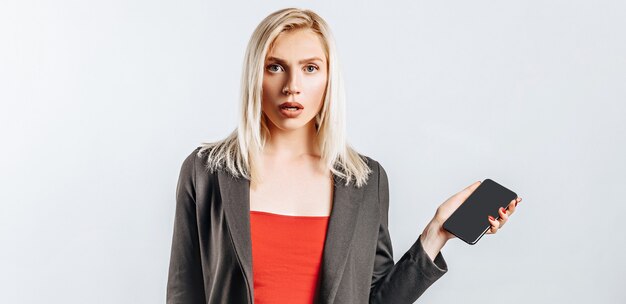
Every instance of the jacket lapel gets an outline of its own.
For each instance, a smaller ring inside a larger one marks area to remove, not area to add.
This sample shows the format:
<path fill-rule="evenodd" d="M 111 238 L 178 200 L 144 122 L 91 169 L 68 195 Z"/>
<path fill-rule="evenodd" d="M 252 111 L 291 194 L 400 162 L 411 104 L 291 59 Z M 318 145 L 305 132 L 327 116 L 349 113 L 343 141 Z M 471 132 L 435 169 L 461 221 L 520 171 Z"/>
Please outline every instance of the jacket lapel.
<path fill-rule="evenodd" d="M 332 303 L 336 294 L 354 236 L 354 232 L 362 199 L 363 191 L 354 187 L 353 182 L 346 186 L 344 181 L 333 175 L 334 185 L 332 210 L 329 219 L 322 260 L 320 284 L 315 303 Z M 250 201 L 249 194 L 250 181 L 244 178 L 236 178 L 222 170 L 218 170 L 219 186 L 222 200 L 222 204 L 237 256 L 246 278 L 251 297 L 254 298 L 252 268 L 252 254 L 250 230 Z"/>
<path fill-rule="evenodd" d="M 222 201 L 222 206 L 225 213 L 226 221 L 238 260 L 244 273 L 250 298 L 250 303 L 253 303 L 254 294 L 253 291 L 252 266 L 252 254 L 250 228 L 250 223 L 249 184 L 249 180 L 242 178 L 236 178 L 222 170 L 218 170 L 219 185 Z"/>
<path fill-rule="evenodd" d="M 333 303 L 342 276 L 352 243 L 354 236 L 354 232 L 359 213 L 363 193 L 362 189 L 355 188 L 352 180 L 347 187 L 344 181 L 334 175 L 334 181 L 333 205 L 329 220 L 323 254 L 321 270 L 321 283 L 316 303 Z"/>

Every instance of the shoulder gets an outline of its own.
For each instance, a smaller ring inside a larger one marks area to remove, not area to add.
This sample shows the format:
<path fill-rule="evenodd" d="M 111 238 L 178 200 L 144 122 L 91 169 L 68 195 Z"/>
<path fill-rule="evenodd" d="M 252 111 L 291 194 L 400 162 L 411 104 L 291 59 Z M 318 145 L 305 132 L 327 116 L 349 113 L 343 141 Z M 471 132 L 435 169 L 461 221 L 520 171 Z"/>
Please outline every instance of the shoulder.
<path fill-rule="evenodd" d="M 198 154 L 199 148 L 195 148 L 192 152 L 186 155 L 182 162 L 182 164 L 180 170 L 180 178 L 182 179 L 193 180 L 195 177 L 196 167 L 198 163 L 197 158 L 198 160 Z"/>
<path fill-rule="evenodd" d="M 194 148 L 185 158 L 183 162 L 184 165 L 205 167 L 209 162 L 209 158 L 212 154 L 212 150 L 214 150 L 214 147 L 209 147 L 201 145 Z"/>
<path fill-rule="evenodd" d="M 209 169 L 208 162 L 209 153 L 200 146 L 190 151 L 184 159 L 181 166 L 179 179 L 180 181 L 193 186 L 193 188 L 202 189 L 206 190 L 214 186 L 218 173 Z"/>
<path fill-rule="evenodd" d="M 364 161 L 372 171 L 374 173 L 377 175 L 381 173 L 380 171 L 384 171 L 383 167 L 378 160 L 364 154 L 358 153 L 359 155 Z"/>
<path fill-rule="evenodd" d="M 387 187 L 388 181 L 387 174 L 382 164 L 376 159 L 361 153 L 357 153 L 363 160 L 367 165 L 371 171 L 370 176 L 372 183 L 367 183 L 376 185 L 380 188 L 381 187 Z"/>
<path fill-rule="evenodd" d="M 209 154 L 207 149 L 203 149 L 202 146 L 198 146 L 185 156 L 185 157 L 182 163 L 181 169 L 181 173 L 185 173 L 185 175 L 194 176 L 196 173 L 201 172 L 206 168 L 207 160 Z"/>
<path fill-rule="evenodd" d="M 191 168 L 195 167 L 195 165 L 199 163 L 199 159 L 203 158 L 202 157 L 201 148 L 200 146 L 195 148 L 184 158 L 183 163 L 183 167 L 187 167 Z"/>

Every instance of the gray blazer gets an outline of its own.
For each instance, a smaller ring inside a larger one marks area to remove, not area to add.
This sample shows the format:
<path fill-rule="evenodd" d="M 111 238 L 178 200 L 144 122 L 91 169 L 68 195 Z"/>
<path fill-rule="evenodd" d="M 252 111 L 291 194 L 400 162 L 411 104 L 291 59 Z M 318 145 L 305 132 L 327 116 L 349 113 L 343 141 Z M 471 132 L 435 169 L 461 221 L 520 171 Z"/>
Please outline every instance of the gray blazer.
<path fill-rule="evenodd" d="M 250 230 L 249 179 L 236 178 L 222 170 L 210 173 L 205 169 L 206 153 L 197 157 L 198 147 L 183 161 L 177 185 L 175 215 L 166 296 L 168 304 L 223 303 L 234 304 L 253 303 L 254 298 Z M 321 279 L 315 303 L 379 303 L 392 304 L 413 303 L 432 284 L 447 272 L 447 266 L 441 252 L 432 261 L 423 248 L 419 238 L 401 258 L 394 264 L 391 241 L 388 229 L 389 192 L 386 172 L 378 162 L 366 156 L 362 156 L 373 171 L 366 185 L 357 189 L 352 180 L 347 187 L 344 180 L 334 176 L 333 206 L 329 219 L 321 266 Z"/>

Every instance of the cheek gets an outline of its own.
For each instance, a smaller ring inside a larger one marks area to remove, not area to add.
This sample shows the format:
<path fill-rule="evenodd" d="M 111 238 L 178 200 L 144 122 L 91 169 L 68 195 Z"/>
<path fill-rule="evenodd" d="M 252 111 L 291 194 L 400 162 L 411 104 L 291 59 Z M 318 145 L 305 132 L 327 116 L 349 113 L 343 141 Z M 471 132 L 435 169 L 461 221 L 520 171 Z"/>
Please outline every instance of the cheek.
<path fill-rule="evenodd" d="M 327 78 L 325 77 L 321 77 L 312 85 L 311 90 L 313 93 L 314 91 L 313 96 L 315 96 L 315 102 L 320 104 L 324 101 L 321 99 L 325 96 L 324 95 L 326 88 L 327 82 Z"/>
<path fill-rule="evenodd" d="M 274 81 L 265 77 L 263 80 L 262 85 L 263 96 L 271 96 L 275 90 L 276 85 Z"/>
<path fill-rule="evenodd" d="M 262 87 L 262 105 L 264 109 L 275 99 L 277 98 L 277 82 L 266 78 L 266 79 L 263 80 Z"/>

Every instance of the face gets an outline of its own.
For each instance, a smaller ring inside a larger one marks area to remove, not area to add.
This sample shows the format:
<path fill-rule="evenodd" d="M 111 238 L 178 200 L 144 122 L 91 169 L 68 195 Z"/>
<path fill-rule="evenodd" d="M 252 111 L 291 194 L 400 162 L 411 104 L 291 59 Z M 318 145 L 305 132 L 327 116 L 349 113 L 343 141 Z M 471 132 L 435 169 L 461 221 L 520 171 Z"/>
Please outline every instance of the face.
<path fill-rule="evenodd" d="M 323 46 L 319 36 L 309 29 L 298 29 L 281 33 L 274 42 L 265 59 L 265 67 L 263 79 L 262 110 L 269 119 L 268 123 L 274 126 L 268 126 L 270 130 L 274 127 L 284 130 L 295 130 L 315 123 L 315 116 L 321 110 L 327 81 L 327 60 L 325 56 Z"/>

